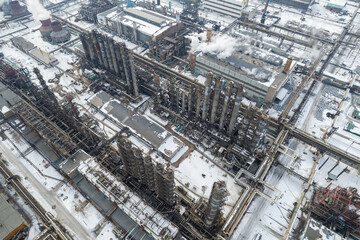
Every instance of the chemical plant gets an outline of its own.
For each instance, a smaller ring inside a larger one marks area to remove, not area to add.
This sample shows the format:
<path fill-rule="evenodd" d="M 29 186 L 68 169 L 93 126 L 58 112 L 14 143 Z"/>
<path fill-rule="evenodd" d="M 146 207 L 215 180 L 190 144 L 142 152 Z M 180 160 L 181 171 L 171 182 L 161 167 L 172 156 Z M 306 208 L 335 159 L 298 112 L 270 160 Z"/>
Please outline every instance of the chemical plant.
<path fill-rule="evenodd" d="M 360 96 L 360 3 L 354 0 L 203 0 L 156 0 L 24 0 L 16 1 L 2 0 L 0 7 L 0 239 L 72 239 L 162 239 L 266 240 L 279 239 L 360 239 Z"/>

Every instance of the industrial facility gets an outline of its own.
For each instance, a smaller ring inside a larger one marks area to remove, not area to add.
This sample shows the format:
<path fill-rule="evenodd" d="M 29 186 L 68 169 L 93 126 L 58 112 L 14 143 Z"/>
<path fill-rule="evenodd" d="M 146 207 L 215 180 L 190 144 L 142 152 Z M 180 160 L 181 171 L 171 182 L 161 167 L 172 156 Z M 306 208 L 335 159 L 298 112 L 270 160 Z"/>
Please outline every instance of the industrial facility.
<path fill-rule="evenodd" d="M 117 239 L 266 240 L 313 239 L 360 240 L 359 154 L 360 144 L 359 124 L 360 98 L 358 94 L 360 61 L 360 3 L 351 0 L 283 1 L 257 0 L 153 1 L 48 0 L 44 1 L 2 1 L 0 11 L 0 237 L 6 239 L 60 239 L 64 240 Z"/>

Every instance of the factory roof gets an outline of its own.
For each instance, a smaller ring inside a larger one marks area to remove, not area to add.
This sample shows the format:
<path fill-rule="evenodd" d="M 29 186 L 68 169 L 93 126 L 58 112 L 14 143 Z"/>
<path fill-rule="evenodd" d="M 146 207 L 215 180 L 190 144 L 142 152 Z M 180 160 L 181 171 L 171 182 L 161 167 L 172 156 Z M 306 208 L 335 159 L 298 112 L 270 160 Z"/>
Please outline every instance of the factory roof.
<path fill-rule="evenodd" d="M 249 56 L 244 56 L 236 52 L 231 55 L 225 58 L 221 59 L 217 58 L 217 54 L 208 53 L 203 55 L 199 57 L 199 61 L 202 57 L 208 61 L 211 61 L 226 67 L 229 68 L 234 68 L 233 70 L 258 82 L 265 85 L 269 85 L 275 80 L 275 76 L 279 71 L 278 67 L 270 67 L 264 62 L 260 59 L 256 59 L 263 64 L 262 66 L 253 64 L 249 59 L 245 59 L 242 57 L 249 58 Z M 253 58 L 250 59 L 254 60 Z"/>
<path fill-rule="evenodd" d="M 19 96 L 15 94 L 15 93 L 2 83 L 0 81 L 0 110 L 4 113 L 3 109 L 5 108 L 6 109 L 10 108 L 11 106 L 17 103 L 21 100 Z"/>
<path fill-rule="evenodd" d="M 149 35 L 157 35 L 168 29 L 169 26 L 176 23 L 175 19 L 170 18 L 159 14 L 154 12 L 152 12 L 140 7 L 136 7 L 134 8 L 126 8 L 122 11 L 118 11 L 118 8 L 113 8 L 106 11 L 102 13 L 98 14 L 99 23 L 105 25 L 105 18 L 115 22 L 119 22 L 132 28 L 135 26 L 137 30 L 145 33 Z"/>
<path fill-rule="evenodd" d="M 110 100 L 110 96 L 106 93 L 100 92 L 89 99 L 89 102 L 99 108 L 106 114 L 110 115 L 115 120 L 120 123 L 130 128 L 139 135 L 152 145 L 158 149 L 164 141 L 169 135 L 167 131 L 161 126 L 145 117 L 141 115 L 134 114 L 130 109 L 126 107 L 120 102 L 116 100 Z"/>
<path fill-rule="evenodd" d="M 25 221 L 21 215 L 7 202 L 7 197 L 2 193 L 0 193 L 0 239 L 5 239 L 13 234 L 15 234 L 17 230 L 20 230 L 21 226 L 25 227 Z"/>
<path fill-rule="evenodd" d="M 49 53 L 38 48 L 35 48 L 29 52 L 32 57 L 46 65 L 55 64 L 59 61 L 51 55 Z"/>
<path fill-rule="evenodd" d="M 80 166 L 80 163 L 90 158 L 91 158 L 91 156 L 81 149 L 80 149 L 73 155 L 65 161 L 66 162 L 61 163 L 60 168 L 68 175 L 70 174 Z"/>
<path fill-rule="evenodd" d="M 156 25 L 161 26 L 166 20 L 166 19 L 159 15 L 145 11 L 146 10 L 135 8 L 127 8 L 123 10 L 125 11 L 124 12 L 137 18 L 142 19 L 146 21 L 150 22 Z"/>
<path fill-rule="evenodd" d="M 23 51 L 26 52 L 27 52 L 32 49 L 36 47 L 33 43 L 27 41 L 22 37 L 13 37 L 11 40 L 13 44 Z"/>

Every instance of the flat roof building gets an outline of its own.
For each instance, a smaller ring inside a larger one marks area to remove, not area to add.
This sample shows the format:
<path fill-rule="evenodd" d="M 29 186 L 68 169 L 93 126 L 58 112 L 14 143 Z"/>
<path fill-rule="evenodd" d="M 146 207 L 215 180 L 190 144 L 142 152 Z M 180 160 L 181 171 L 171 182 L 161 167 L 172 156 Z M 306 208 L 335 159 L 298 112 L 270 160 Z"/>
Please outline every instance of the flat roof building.
<path fill-rule="evenodd" d="M 2 239 L 6 240 L 10 239 L 17 233 L 21 230 L 25 228 L 27 225 L 23 217 L 13 208 L 11 204 L 8 203 L 7 199 L 8 199 L 6 195 L 2 193 L 0 193 L 0 239 Z"/>
<path fill-rule="evenodd" d="M 204 9 L 211 11 L 216 12 L 223 15 L 227 15 L 235 18 L 239 18 L 241 15 L 242 9 L 247 6 L 247 0 L 203 0 L 203 5 Z"/>
<path fill-rule="evenodd" d="M 222 76 L 227 81 L 231 81 L 237 84 L 244 86 L 245 90 L 245 96 L 258 102 L 270 103 L 274 101 L 277 93 L 285 83 L 289 75 L 283 72 L 286 59 L 276 54 L 270 53 L 253 46 L 238 46 L 236 51 L 233 52 L 230 56 L 223 58 L 218 58 L 216 54 L 198 52 L 196 58 L 196 68 L 200 73 L 205 75 L 209 72 Z"/>
<path fill-rule="evenodd" d="M 312 4 L 313 0 L 273 0 L 273 3 L 277 3 L 289 6 L 296 8 L 301 9 L 306 11 L 311 4 Z"/>
<path fill-rule="evenodd" d="M 109 28 L 120 35 L 124 35 L 128 37 L 135 42 L 140 41 L 146 43 L 151 43 L 157 40 L 162 39 L 172 34 L 181 29 L 183 25 L 182 22 L 178 22 L 174 19 L 145 9 L 140 7 L 128 8 L 120 8 L 116 7 L 108 10 L 97 15 L 98 23 L 101 25 L 107 26 Z"/>

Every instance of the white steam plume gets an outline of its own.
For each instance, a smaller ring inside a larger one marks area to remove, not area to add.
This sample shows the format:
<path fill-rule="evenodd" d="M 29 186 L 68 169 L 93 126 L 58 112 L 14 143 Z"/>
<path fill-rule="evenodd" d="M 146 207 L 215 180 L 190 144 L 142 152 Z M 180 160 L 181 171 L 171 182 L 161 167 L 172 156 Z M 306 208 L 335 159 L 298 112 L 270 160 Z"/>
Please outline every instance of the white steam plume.
<path fill-rule="evenodd" d="M 44 20 L 50 18 L 50 12 L 44 8 L 42 4 L 41 4 L 39 0 L 26 0 L 28 8 L 29 11 L 33 14 L 33 18 L 36 20 Z"/>
<path fill-rule="evenodd" d="M 190 36 L 187 37 L 191 40 L 191 50 L 192 52 L 197 51 L 201 51 L 204 53 L 209 53 L 216 54 L 218 58 L 225 58 L 231 56 L 232 54 L 236 49 L 239 40 L 230 36 L 226 35 L 219 35 L 213 36 L 210 42 L 206 42 L 206 32 L 202 32 L 204 33 L 190 35 Z"/>
<path fill-rule="evenodd" d="M 0 8 L 6 1 L 8 4 L 9 0 L 0 0 Z"/>

